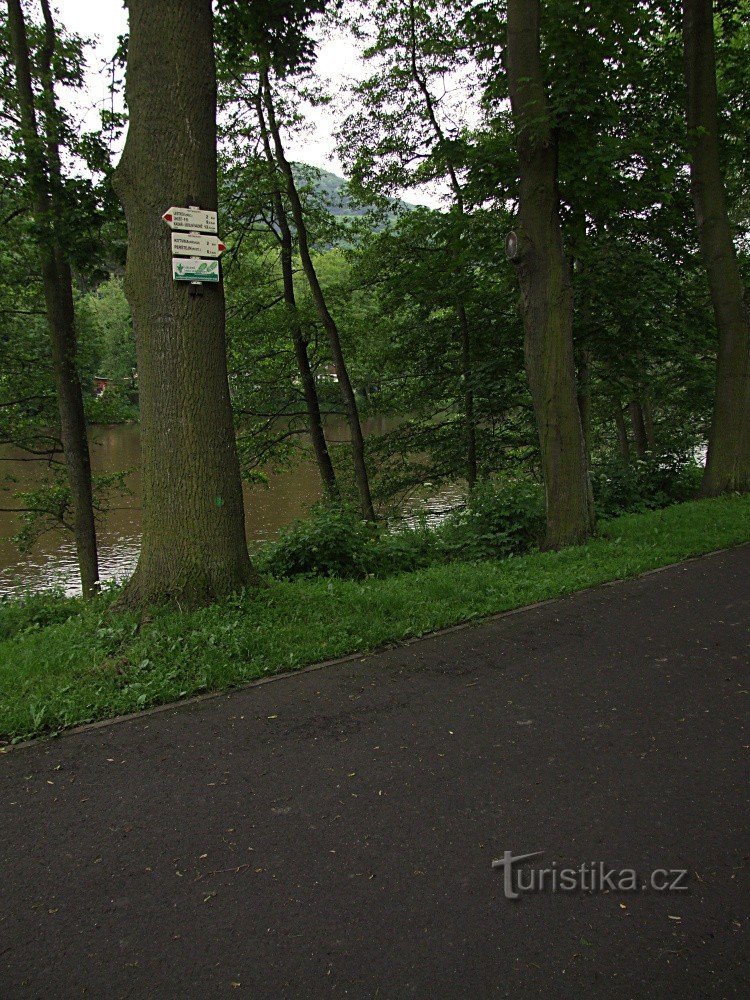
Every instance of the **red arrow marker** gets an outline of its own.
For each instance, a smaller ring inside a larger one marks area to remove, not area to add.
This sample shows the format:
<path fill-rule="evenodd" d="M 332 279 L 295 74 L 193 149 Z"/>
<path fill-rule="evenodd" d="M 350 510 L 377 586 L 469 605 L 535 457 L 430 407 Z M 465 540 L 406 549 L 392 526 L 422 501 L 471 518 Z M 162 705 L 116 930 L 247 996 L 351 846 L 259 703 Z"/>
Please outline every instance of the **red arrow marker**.
<path fill-rule="evenodd" d="M 218 249 L 220 253 L 225 251 L 227 248 L 223 243 L 219 242 L 218 245 Z"/>
<path fill-rule="evenodd" d="M 173 215 L 170 213 L 164 213 L 162 217 L 165 222 L 172 222 L 173 220 Z"/>

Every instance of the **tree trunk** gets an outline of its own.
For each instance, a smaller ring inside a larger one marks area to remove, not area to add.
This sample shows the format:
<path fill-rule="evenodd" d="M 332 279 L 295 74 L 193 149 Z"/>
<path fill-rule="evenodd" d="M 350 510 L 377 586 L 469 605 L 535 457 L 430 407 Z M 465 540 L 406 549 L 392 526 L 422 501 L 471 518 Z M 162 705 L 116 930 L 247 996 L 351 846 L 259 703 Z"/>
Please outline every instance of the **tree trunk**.
<path fill-rule="evenodd" d="M 172 281 L 170 231 L 160 217 L 171 206 L 196 204 L 211 211 L 217 209 L 216 90 L 211 0 L 129 0 L 129 36 L 126 90 L 130 119 L 126 145 L 113 180 L 128 222 L 128 251 L 125 288 L 132 311 L 137 350 L 141 415 L 143 505 L 143 537 L 138 566 L 122 597 L 125 604 L 142 605 L 168 600 L 193 604 L 204 603 L 258 580 L 249 561 L 245 533 L 243 499 L 226 366 L 224 294 L 221 283 L 201 286 L 201 295 L 191 285 Z"/>
<path fill-rule="evenodd" d="M 634 400 L 629 403 L 628 408 L 630 416 L 636 454 L 639 459 L 646 459 L 649 449 L 648 436 L 642 407 L 639 401 Z"/>
<path fill-rule="evenodd" d="M 45 46 L 41 54 L 42 100 L 45 108 L 46 142 L 41 139 L 37 123 L 26 28 L 20 0 L 7 0 L 12 54 L 15 71 L 27 175 L 32 193 L 48 325 L 51 339 L 52 366 L 59 412 L 61 437 L 74 516 L 73 526 L 83 595 L 87 598 L 97 591 L 99 579 L 90 459 L 81 386 L 76 364 L 76 337 L 71 272 L 59 238 L 61 220 L 60 197 L 61 178 L 56 105 L 52 64 L 56 40 L 54 25 L 47 1 L 43 0 L 45 23 Z"/>
<path fill-rule="evenodd" d="M 296 229 L 300 257 L 317 312 L 328 337 L 333 363 L 337 375 L 339 388 L 351 435 L 351 445 L 356 482 L 360 497 L 361 512 L 365 519 L 375 520 L 366 464 L 364 440 L 355 395 L 348 372 L 341 345 L 338 327 L 327 306 L 324 294 L 319 282 L 310 251 L 307 230 L 301 201 L 297 190 L 292 168 L 285 154 L 275 113 L 268 73 L 265 69 L 261 73 L 264 101 L 268 118 L 268 126 L 273 139 L 277 163 L 284 177 Z"/>
<path fill-rule="evenodd" d="M 578 367 L 577 392 L 577 399 L 583 437 L 587 466 L 590 462 L 591 446 L 591 388 L 590 365 L 590 355 L 588 349 L 584 348 L 580 352 L 580 358 Z"/>
<path fill-rule="evenodd" d="M 572 330 L 573 303 L 571 277 L 565 256 L 558 207 L 557 178 L 557 138 L 552 128 L 540 57 L 540 0 L 509 0 L 507 62 L 509 89 L 516 128 L 520 178 L 518 243 L 507 248 L 518 272 L 521 290 L 521 307 L 525 330 L 525 359 L 539 436 L 547 506 L 546 548 L 554 548 L 582 542 L 592 534 L 594 523 L 593 503 L 576 392 Z"/>
<path fill-rule="evenodd" d="M 651 398 L 648 394 L 644 394 L 640 400 L 643 417 L 647 443 L 649 451 L 656 452 L 656 439 L 654 423 L 653 408 Z"/>
<path fill-rule="evenodd" d="M 628 463 L 630 459 L 630 450 L 626 424 L 621 405 L 619 401 L 615 403 L 614 412 L 614 418 L 617 432 L 618 444 L 621 456 L 624 462 Z"/>
<path fill-rule="evenodd" d="M 476 442 L 476 426 L 474 406 L 474 394 L 472 380 L 471 335 L 465 307 L 461 300 L 456 307 L 461 341 L 462 375 L 464 387 L 464 409 L 466 444 L 466 477 L 470 491 L 476 483 L 478 474 Z"/>
<path fill-rule="evenodd" d="M 273 202 L 280 233 L 281 243 L 280 258 L 285 302 L 290 322 L 291 333 L 306 405 L 310 437 L 326 496 L 330 499 L 339 499 L 339 491 L 334 469 L 327 446 L 315 380 L 310 364 L 306 341 L 303 335 L 296 303 L 293 267 L 293 238 L 282 196 L 276 182 L 277 165 L 270 144 L 261 95 L 259 93 L 256 108 L 266 161 L 273 173 Z"/>
<path fill-rule="evenodd" d="M 707 495 L 750 490 L 750 310 L 732 239 L 720 160 L 718 103 L 714 46 L 713 7 L 711 0 L 683 0 L 683 27 L 687 92 L 687 124 L 691 155 L 691 186 L 701 252 L 706 268 L 718 334 L 716 396 L 702 491 Z"/>
<path fill-rule="evenodd" d="M 478 476 L 473 378 L 473 368 L 471 346 L 471 331 L 463 298 L 457 298 L 455 310 L 458 321 L 461 350 L 461 366 L 464 389 L 464 413 L 466 444 L 466 477 L 470 491 L 475 484 Z M 446 136 L 437 116 L 435 104 L 424 74 L 420 69 L 417 56 L 417 37 L 414 1 L 409 2 L 409 31 L 411 76 L 421 93 L 429 122 L 438 144 L 442 148 L 448 177 L 458 215 L 463 220 L 465 216 L 465 201 L 455 164 L 451 157 L 445 154 Z"/>

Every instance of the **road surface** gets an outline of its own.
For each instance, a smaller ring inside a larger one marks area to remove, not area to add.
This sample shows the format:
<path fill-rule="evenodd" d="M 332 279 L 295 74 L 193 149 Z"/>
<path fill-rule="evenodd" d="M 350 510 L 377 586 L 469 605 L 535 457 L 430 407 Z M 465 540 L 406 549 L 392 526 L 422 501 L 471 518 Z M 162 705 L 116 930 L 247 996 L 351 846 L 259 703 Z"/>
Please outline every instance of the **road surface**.
<path fill-rule="evenodd" d="M 720 998 L 747 995 L 748 947 L 748 626 L 750 622 L 750 545 L 342 664 L 0 755 L 0 997 L 48 998 L 428 998 Z M 646 875 L 657 869 L 687 869 L 687 892 L 539 891 L 505 899 L 503 873 L 491 864 L 505 852 L 544 852 L 519 872 L 597 862 Z"/>

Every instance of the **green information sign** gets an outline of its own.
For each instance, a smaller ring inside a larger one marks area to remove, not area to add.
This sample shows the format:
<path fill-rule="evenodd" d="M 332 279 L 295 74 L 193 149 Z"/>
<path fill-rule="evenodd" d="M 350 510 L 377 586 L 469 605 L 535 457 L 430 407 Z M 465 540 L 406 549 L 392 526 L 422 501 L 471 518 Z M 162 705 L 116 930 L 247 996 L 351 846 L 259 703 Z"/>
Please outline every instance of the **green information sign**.
<path fill-rule="evenodd" d="M 219 261 L 214 260 L 195 258 L 172 258 L 173 280 L 181 281 L 220 282 Z"/>

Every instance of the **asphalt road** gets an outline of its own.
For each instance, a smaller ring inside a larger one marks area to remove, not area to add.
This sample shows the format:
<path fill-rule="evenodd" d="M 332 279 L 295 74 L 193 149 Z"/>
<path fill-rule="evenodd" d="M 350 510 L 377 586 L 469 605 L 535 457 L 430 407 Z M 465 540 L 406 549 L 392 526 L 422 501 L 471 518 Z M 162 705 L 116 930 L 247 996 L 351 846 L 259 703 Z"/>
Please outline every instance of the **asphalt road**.
<path fill-rule="evenodd" d="M 748 995 L 748 896 L 747 723 L 750 605 L 750 545 L 350 662 L 0 755 L 0 997 L 257 998 L 637 998 L 720 998 Z M 504 853 L 545 852 L 519 871 L 601 862 L 645 876 L 655 869 L 687 869 L 687 892 L 541 891 L 505 899 L 503 874 L 491 864 Z"/>

